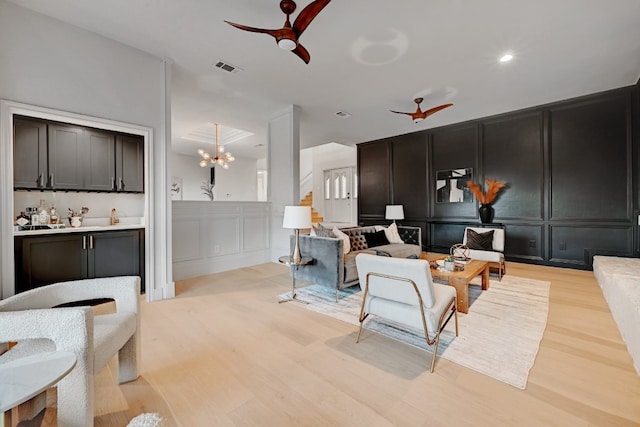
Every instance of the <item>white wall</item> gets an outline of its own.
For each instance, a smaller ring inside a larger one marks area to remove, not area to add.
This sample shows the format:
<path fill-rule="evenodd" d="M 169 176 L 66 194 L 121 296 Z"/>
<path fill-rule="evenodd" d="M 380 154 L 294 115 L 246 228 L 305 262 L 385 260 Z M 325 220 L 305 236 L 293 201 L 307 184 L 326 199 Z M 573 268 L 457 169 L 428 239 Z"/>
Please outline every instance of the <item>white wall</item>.
<path fill-rule="evenodd" d="M 227 170 L 217 167 L 215 173 L 215 185 L 213 190 L 214 200 L 219 201 L 257 201 L 257 160 L 237 157 Z M 178 177 L 182 179 L 183 196 L 181 200 L 209 200 L 200 187 L 210 180 L 210 167 L 202 168 L 198 165 L 199 157 L 173 153 L 173 177 Z"/>
<path fill-rule="evenodd" d="M 153 138 L 149 143 L 152 157 L 148 166 L 153 169 L 146 186 L 151 192 L 154 188 L 169 188 L 169 182 L 165 177 L 167 166 L 167 143 L 165 135 L 168 125 L 167 115 L 166 66 L 159 58 L 48 17 L 0 0 L 0 99 L 108 120 L 149 127 Z M 171 228 L 171 211 L 167 212 L 168 191 L 159 191 L 151 196 L 154 220 L 149 235 L 148 257 L 153 258 L 156 253 L 160 254 L 152 267 L 155 277 L 148 277 L 155 287 L 147 291 L 162 290 L 172 286 L 165 267 L 171 260 L 170 236 Z M 11 175 L 0 177 L 0 199 L 3 205 L 0 230 L 2 242 L 13 239 L 6 227 L 14 218 L 6 218 L 12 213 L 13 195 Z M 13 252 L 3 249 L 2 278 L 12 273 L 7 264 L 13 265 L 13 260 L 7 261 Z M 2 146 L 0 150 L 0 165 L 11 165 L 10 148 Z M 10 135 L 10 130 L 1 130 L 3 135 Z M 10 137 L 4 137 L 5 144 L 11 141 Z"/>
<path fill-rule="evenodd" d="M 208 200 L 208 197 L 204 195 L 200 187 L 203 182 L 208 182 L 210 178 L 209 168 L 202 168 L 198 165 L 199 157 L 186 155 L 177 153 L 172 153 L 172 176 L 182 179 L 182 197 L 178 200 Z"/>

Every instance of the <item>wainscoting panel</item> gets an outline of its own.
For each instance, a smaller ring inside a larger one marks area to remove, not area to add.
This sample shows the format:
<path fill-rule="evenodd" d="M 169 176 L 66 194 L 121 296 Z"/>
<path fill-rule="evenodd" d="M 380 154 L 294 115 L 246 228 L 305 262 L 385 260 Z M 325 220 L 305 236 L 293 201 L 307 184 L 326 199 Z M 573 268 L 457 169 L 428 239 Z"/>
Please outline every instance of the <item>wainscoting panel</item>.
<path fill-rule="evenodd" d="M 550 261 L 556 265 L 565 264 L 580 266 L 591 266 L 592 256 L 597 254 L 623 256 L 633 256 L 633 228 L 628 226 L 595 226 L 581 227 L 569 225 L 565 226 L 552 226 L 550 230 L 551 241 Z"/>
<path fill-rule="evenodd" d="M 173 235 L 179 235 L 179 239 L 174 238 L 172 252 L 173 262 L 185 261 L 198 258 L 203 251 L 201 236 L 201 220 L 198 218 L 192 218 L 185 217 L 181 218 L 174 218 L 172 225 Z"/>
<path fill-rule="evenodd" d="M 269 249 L 269 223 L 268 218 L 263 214 L 261 215 L 251 214 L 247 214 L 244 219 L 243 226 L 243 251 L 253 251 Z"/>
<path fill-rule="evenodd" d="M 485 178 L 496 179 L 507 183 L 507 187 L 502 190 L 494 206 L 496 222 L 515 219 L 542 220 L 544 203 L 544 163 L 543 116 L 541 112 L 535 112 L 529 114 L 487 122 L 482 127 L 483 134 L 482 143 L 483 148 L 482 152 L 483 172 Z M 476 182 L 481 183 L 480 178 L 476 178 Z"/>
<path fill-rule="evenodd" d="M 440 203 L 435 203 L 436 172 L 441 171 L 468 168 L 473 168 L 473 180 L 477 181 L 479 174 L 478 163 L 478 125 L 453 126 L 433 132 L 431 150 L 430 188 L 434 191 L 432 193 L 433 219 L 451 219 L 456 218 L 469 220 L 478 218 L 476 202 Z"/>
<path fill-rule="evenodd" d="M 462 243 L 464 235 L 464 231 L 468 224 L 448 223 L 430 223 L 430 236 L 431 240 L 429 243 L 430 250 L 432 251 L 448 253 L 452 245 L 458 243 Z"/>
<path fill-rule="evenodd" d="M 173 265 L 174 281 L 233 269 L 271 261 L 270 243 L 271 203 L 265 202 L 172 201 L 173 245 Z"/>
<path fill-rule="evenodd" d="M 632 169 L 631 110 L 631 92 L 626 90 L 612 92 L 606 96 L 601 96 L 578 103 L 550 109 L 551 133 L 550 141 L 551 183 L 551 201 L 550 220 L 599 220 L 610 221 L 614 220 L 629 221 L 632 210 Z"/>
<path fill-rule="evenodd" d="M 505 252 L 506 256 L 509 260 L 525 262 L 530 261 L 542 261 L 544 258 L 544 250 L 546 246 L 544 235 L 544 225 L 522 224 L 508 224 L 505 229 Z"/>
<path fill-rule="evenodd" d="M 371 215 L 384 217 L 385 206 L 391 202 L 390 161 L 390 150 L 389 145 L 385 140 L 381 143 L 377 143 L 373 142 L 359 145 L 357 155 L 359 195 L 365 194 L 365 197 L 358 197 L 358 214 L 366 216 Z"/>
<path fill-rule="evenodd" d="M 416 133 L 399 136 L 391 139 L 392 153 L 392 198 L 391 203 L 403 205 L 405 218 L 426 218 L 428 214 L 428 194 L 427 185 L 428 181 L 427 166 L 427 136 L 425 132 L 416 132 Z"/>

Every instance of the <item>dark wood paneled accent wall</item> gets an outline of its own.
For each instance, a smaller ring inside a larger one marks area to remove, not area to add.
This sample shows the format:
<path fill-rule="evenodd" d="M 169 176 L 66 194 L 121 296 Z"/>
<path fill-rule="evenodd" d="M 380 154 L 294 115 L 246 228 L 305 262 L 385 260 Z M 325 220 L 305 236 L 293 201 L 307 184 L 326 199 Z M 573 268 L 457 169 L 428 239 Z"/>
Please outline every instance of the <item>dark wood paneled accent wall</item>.
<path fill-rule="evenodd" d="M 487 177 L 508 182 L 495 204 L 495 222 L 507 228 L 505 253 L 508 260 L 587 269 L 591 268 L 593 255 L 640 256 L 640 205 L 640 80 L 636 85 L 501 115 L 365 143 L 358 144 L 359 202 L 359 224 L 384 223 L 385 204 L 404 204 L 405 218 L 401 224 L 420 226 L 423 230 L 424 249 L 435 251 L 447 251 L 450 246 L 461 241 L 465 226 L 479 224 L 478 203 L 436 203 L 436 171 L 473 167 L 474 181 L 480 183 Z"/>

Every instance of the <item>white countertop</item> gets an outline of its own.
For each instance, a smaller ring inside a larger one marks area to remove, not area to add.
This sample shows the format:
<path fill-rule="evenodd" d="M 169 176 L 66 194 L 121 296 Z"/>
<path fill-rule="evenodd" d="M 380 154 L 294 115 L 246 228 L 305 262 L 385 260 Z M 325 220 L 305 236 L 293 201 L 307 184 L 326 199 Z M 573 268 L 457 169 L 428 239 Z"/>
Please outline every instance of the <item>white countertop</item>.
<path fill-rule="evenodd" d="M 145 228 L 145 224 L 141 223 L 140 221 L 128 223 L 126 222 L 122 222 L 116 225 L 106 225 L 92 224 L 88 221 L 80 227 L 71 227 L 67 225 L 63 228 L 40 229 L 36 230 L 24 230 L 20 231 L 16 225 L 14 228 L 14 236 L 30 236 L 48 234 L 57 234 L 80 233 L 92 232 L 111 231 L 137 229 Z"/>

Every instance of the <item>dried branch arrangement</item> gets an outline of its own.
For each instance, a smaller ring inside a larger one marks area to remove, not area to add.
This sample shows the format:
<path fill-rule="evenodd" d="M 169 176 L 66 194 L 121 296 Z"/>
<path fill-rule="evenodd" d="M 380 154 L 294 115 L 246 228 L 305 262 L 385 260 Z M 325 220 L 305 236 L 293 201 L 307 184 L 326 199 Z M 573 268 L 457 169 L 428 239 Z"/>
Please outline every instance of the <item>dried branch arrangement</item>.
<path fill-rule="evenodd" d="M 490 204 L 494 202 L 498 194 L 503 187 L 505 187 L 506 183 L 502 181 L 493 180 L 489 179 L 485 179 L 487 186 L 487 190 L 484 194 L 481 187 L 477 184 L 471 181 L 467 181 L 467 185 L 481 204 Z"/>

